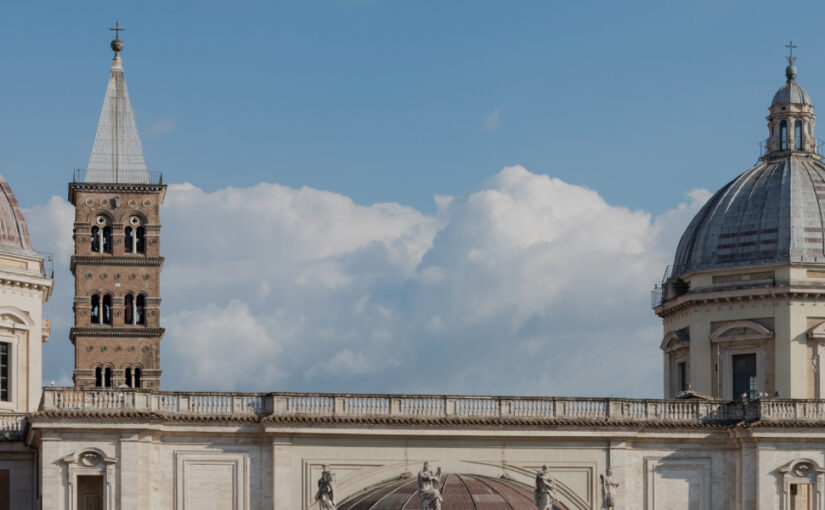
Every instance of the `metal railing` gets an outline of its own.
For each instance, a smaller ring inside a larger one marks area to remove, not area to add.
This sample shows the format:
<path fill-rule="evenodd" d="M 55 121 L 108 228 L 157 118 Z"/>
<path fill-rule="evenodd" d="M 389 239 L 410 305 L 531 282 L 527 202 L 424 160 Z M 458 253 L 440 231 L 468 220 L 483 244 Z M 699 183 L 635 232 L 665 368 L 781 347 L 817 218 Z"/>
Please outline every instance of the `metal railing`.
<path fill-rule="evenodd" d="M 758 143 L 759 149 L 759 156 L 758 161 L 764 158 L 768 153 L 768 146 L 770 139 L 768 138 L 763 140 Z M 816 154 L 821 155 L 825 152 L 823 149 L 825 149 L 825 141 L 817 137 L 816 139 L 817 143 L 816 144 L 817 148 L 816 150 Z M 786 148 L 785 150 L 790 150 L 790 148 Z M 798 149 L 792 149 L 795 150 L 800 150 Z"/>
<path fill-rule="evenodd" d="M 38 256 L 42 257 L 43 261 L 42 272 L 42 276 L 46 278 L 54 278 L 54 259 L 53 254 L 46 252 L 41 252 L 36 252 Z"/>
<path fill-rule="evenodd" d="M 170 415 L 227 416 L 241 417 L 270 416 L 274 418 L 303 417 L 318 417 L 359 419 L 384 418 L 427 419 L 461 418 L 472 419 L 505 419 L 512 422 L 531 421 L 535 419 L 599 423 L 610 422 L 651 422 L 686 423 L 733 422 L 744 418 L 742 406 L 727 401 L 596 398 L 523 397 L 337 394 L 305 393 L 202 393 L 123 389 L 86 389 L 45 387 L 41 410 L 46 411 L 116 411 L 147 412 Z"/>
<path fill-rule="evenodd" d="M 73 183 L 100 183 L 107 184 L 111 183 L 138 184 L 163 185 L 163 176 L 162 172 L 156 171 L 123 170 L 112 170 L 108 178 L 104 179 L 98 178 L 93 178 L 93 180 L 87 180 L 87 169 L 81 169 L 79 168 L 74 170 L 73 179 Z"/>

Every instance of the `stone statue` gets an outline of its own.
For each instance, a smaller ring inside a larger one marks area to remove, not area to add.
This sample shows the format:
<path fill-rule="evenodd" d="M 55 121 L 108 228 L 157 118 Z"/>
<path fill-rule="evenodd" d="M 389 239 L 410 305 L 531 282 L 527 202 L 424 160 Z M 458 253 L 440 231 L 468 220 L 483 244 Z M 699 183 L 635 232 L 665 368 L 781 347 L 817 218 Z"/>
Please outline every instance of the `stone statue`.
<path fill-rule="evenodd" d="M 538 510 L 553 510 L 553 505 L 557 502 L 556 495 L 556 482 L 550 473 L 548 468 L 545 464 L 541 470 L 536 473 L 536 483 L 534 493 L 534 499 Z"/>
<path fill-rule="evenodd" d="M 334 500 L 334 481 L 332 473 L 329 466 L 325 464 L 322 468 L 321 476 L 318 480 L 318 490 L 315 496 L 315 501 L 318 502 L 320 510 L 337 510 Z"/>
<path fill-rule="evenodd" d="M 614 479 L 612 468 L 608 468 L 606 474 L 601 477 L 603 488 L 603 492 L 604 508 L 611 510 L 614 509 L 616 502 L 616 489 L 619 485 L 619 482 Z"/>
<path fill-rule="evenodd" d="M 418 474 L 417 482 L 418 484 L 418 495 L 421 505 L 421 510 L 441 510 L 441 504 L 443 500 L 440 491 L 440 484 L 441 470 L 440 466 L 434 475 L 430 469 L 429 462 L 424 462 L 423 469 Z"/>

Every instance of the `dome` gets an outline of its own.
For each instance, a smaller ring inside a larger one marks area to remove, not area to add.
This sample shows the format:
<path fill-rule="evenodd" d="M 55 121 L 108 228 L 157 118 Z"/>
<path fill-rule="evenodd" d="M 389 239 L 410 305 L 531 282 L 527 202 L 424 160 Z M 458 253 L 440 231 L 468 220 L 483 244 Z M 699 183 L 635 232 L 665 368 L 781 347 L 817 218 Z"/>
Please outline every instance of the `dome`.
<path fill-rule="evenodd" d="M 695 216 L 680 240 L 674 261 L 673 276 L 680 276 L 691 271 L 777 262 L 804 262 L 825 263 L 825 166 L 818 158 L 787 156 L 782 158 L 766 158 L 720 189 Z"/>
<path fill-rule="evenodd" d="M 447 474 L 442 479 L 442 510 L 496 510 L 501 509 L 524 510 L 535 510 L 536 506 L 533 499 L 533 488 L 509 479 L 466 474 Z M 401 510 L 416 509 L 420 507 L 417 495 L 417 479 L 413 477 L 405 477 L 376 486 L 352 497 L 338 505 L 339 510 Z M 566 510 L 564 506 L 557 503 L 553 510 Z"/>
<path fill-rule="evenodd" d="M 808 94 L 805 89 L 796 83 L 795 79 L 789 79 L 776 93 L 773 98 L 771 106 L 790 103 L 799 104 L 812 105 Z"/>
<path fill-rule="evenodd" d="M 2 175 L 0 175 L 0 190 L 2 190 L 2 195 L 0 195 L 0 252 L 4 251 L 18 253 L 32 254 L 33 250 L 31 244 L 27 227 L 20 207 L 9 185 Z"/>

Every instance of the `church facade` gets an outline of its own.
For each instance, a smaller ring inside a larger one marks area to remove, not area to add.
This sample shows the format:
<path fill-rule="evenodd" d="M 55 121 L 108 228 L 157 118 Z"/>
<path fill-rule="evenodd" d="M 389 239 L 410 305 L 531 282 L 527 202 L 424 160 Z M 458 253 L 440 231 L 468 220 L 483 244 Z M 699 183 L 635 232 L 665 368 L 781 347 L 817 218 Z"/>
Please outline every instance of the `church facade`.
<path fill-rule="evenodd" d="M 792 57 L 784 84 L 773 98 L 768 119 L 769 136 L 759 162 L 718 191 L 694 218 L 679 243 L 672 267 L 654 293 L 654 310 L 663 320 L 664 399 L 525 397 L 441 395 L 175 392 L 160 389 L 161 206 L 166 189 L 161 177 L 147 170 L 124 79 L 121 41 L 116 38 L 109 83 L 88 168 L 69 183 L 69 201 L 75 206 L 74 253 L 69 265 L 75 278 L 74 323 L 69 336 L 75 347 L 74 387 L 41 387 L 40 345 L 48 338 L 49 324 L 41 314 L 53 284 L 45 259 L 32 250 L 22 213 L 6 181 L 0 182 L 0 384 L 0 510 L 229 510 L 578 509 L 678 510 L 825 509 L 825 358 L 825 171 L 814 134 L 813 106 L 806 91 L 798 85 Z"/>

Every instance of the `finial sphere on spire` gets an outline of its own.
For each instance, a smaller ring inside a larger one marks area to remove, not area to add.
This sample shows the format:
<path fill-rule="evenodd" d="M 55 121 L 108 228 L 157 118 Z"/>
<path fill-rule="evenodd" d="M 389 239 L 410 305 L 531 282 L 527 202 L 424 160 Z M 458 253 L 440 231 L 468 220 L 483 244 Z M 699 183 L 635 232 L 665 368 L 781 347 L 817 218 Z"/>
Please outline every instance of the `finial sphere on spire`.
<path fill-rule="evenodd" d="M 116 19 L 115 27 L 109 29 L 110 31 L 114 31 L 116 35 L 115 39 L 111 42 L 110 46 L 112 50 L 118 53 L 123 50 L 124 46 L 123 42 L 119 38 L 119 32 L 127 30 L 125 28 L 121 28 L 118 21 Z"/>

